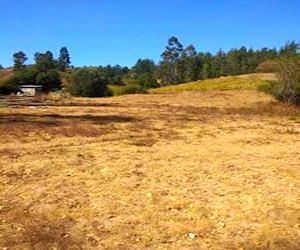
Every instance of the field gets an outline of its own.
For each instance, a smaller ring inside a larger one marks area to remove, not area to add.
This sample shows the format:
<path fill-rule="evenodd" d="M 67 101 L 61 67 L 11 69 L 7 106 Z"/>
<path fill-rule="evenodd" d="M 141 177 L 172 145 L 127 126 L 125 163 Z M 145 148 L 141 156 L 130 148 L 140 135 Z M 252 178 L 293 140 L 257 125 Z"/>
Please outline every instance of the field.
<path fill-rule="evenodd" d="M 0 100 L 0 182 L 0 249 L 208 249 L 300 249 L 300 109 L 276 102 L 271 97 L 253 90 L 204 91 L 195 90 L 182 92 L 124 96 L 94 99 L 76 98 L 60 102 L 39 102 L 29 99 L 17 101 Z"/>

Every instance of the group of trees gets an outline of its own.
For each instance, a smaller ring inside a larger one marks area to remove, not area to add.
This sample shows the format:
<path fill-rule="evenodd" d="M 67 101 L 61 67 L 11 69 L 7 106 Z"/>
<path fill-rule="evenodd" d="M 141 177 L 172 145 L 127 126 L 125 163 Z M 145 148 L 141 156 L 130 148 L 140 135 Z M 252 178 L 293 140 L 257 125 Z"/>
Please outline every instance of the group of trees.
<path fill-rule="evenodd" d="M 48 51 L 44 53 L 35 53 L 34 58 L 35 63 L 31 65 L 26 65 L 25 63 L 28 58 L 25 53 L 21 51 L 13 54 L 13 59 L 14 63 L 13 68 L 13 74 L 4 80 L 4 84 L 3 82 L 0 89 L 2 93 L 8 93 L 17 91 L 20 85 L 41 85 L 44 92 L 52 90 L 59 89 L 61 86 L 61 74 L 67 70 L 70 66 L 70 58 L 69 53 L 66 47 L 61 47 L 60 52 L 58 59 L 54 59 L 52 52 Z"/>
<path fill-rule="evenodd" d="M 227 53 L 220 49 L 215 55 L 207 52 L 206 53 L 202 52 L 198 53 L 193 45 L 183 46 L 176 37 L 171 37 L 168 41 L 165 51 L 161 54 L 162 60 L 157 66 L 156 75 L 164 85 L 174 84 L 202 79 L 213 78 L 228 75 L 237 75 L 251 73 L 257 71 L 268 72 L 272 72 L 276 71 L 276 60 L 285 56 L 292 56 L 298 54 L 298 44 L 294 41 L 287 44 L 278 50 L 265 48 L 258 50 L 248 49 L 245 47 L 231 49 Z"/>
<path fill-rule="evenodd" d="M 280 48 L 279 50 L 266 48 L 255 50 L 243 46 L 239 48 L 235 48 L 225 52 L 221 49 L 214 55 L 208 52 L 197 52 L 196 48 L 192 45 L 184 47 L 177 38 L 173 36 L 169 39 L 166 47 L 161 56 L 161 61 L 156 64 L 153 60 L 147 59 L 138 59 L 136 63 L 132 68 L 124 67 L 117 65 L 113 66 L 109 65 L 105 66 L 72 68 L 70 65 L 70 56 L 66 47 L 62 47 L 57 59 L 54 58 L 52 52 L 48 51 L 44 53 L 36 53 L 34 56 L 35 63 L 31 65 L 26 65 L 27 55 L 21 51 L 14 54 L 13 57 L 14 64 L 13 69 L 14 74 L 5 79 L 5 84 L 0 84 L 0 93 L 7 93 L 16 91 L 19 85 L 30 84 L 42 85 L 44 91 L 59 89 L 63 87 L 72 94 L 78 96 L 104 96 L 110 94 L 107 88 L 108 85 L 115 85 L 124 86 L 124 93 L 132 93 L 143 92 L 145 89 L 186 82 L 229 75 L 236 75 L 257 72 L 274 72 L 279 70 L 280 58 L 285 58 L 286 62 L 288 58 L 299 58 L 299 44 L 293 41 Z M 289 63 L 283 64 L 295 69 L 299 66 L 296 62 L 299 59 L 293 59 L 292 67 Z"/>
<path fill-rule="evenodd" d="M 69 76 L 67 89 L 72 95 L 79 96 L 87 96 L 91 97 L 96 96 L 103 96 L 112 95 L 111 91 L 109 91 L 108 86 L 118 86 L 118 88 L 123 90 L 118 94 L 143 93 L 146 89 L 160 86 L 154 75 L 155 74 L 156 66 L 152 60 L 148 59 L 139 59 L 134 66 L 130 69 L 127 67 L 121 67 L 120 65 L 110 66 L 112 65 L 93 67 L 84 67 L 72 69 Z"/>
<path fill-rule="evenodd" d="M 75 96 L 94 97 L 99 97 L 108 95 L 107 83 L 108 83 L 107 79 L 104 76 L 104 75 L 99 68 L 85 67 L 81 68 L 78 68 L 74 70 L 71 74 L 68 89 L 71 94 Z"/>

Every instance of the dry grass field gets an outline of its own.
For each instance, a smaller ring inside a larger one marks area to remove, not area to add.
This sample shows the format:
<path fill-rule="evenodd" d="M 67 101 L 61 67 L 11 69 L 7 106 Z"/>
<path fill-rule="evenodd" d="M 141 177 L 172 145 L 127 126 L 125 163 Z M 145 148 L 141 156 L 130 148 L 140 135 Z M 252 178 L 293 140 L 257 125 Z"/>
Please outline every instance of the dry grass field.
<path fill-rule="evenodd" d="M 28 106 L 25 101 L 17 103 L 0 100 L 0 182 L 0 249 L 177 249 L 300 249 L 300 109 L 276 102 L 270 96 L 250 90 L 234 91 L 190 91 L 160 94 L 136 95 L 94 99 L 75 98 L 63 103 L 32 103 Z"/>

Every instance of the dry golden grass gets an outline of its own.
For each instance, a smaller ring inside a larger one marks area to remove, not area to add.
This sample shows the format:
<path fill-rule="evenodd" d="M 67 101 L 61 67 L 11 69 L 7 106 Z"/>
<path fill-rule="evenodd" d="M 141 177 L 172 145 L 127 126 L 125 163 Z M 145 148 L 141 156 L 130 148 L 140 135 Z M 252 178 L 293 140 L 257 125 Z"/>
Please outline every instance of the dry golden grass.
<path fill-rule="evenodd" d="M 172 93 L 185 91 L 198 90 L 208 91 L 217 90 L 215 91 L 222 90 L 255 90 L 262 84 L 264 84 L 270 81 L 276 80 L 276 75 L 273 73 L 254 73 L 250 74 L 222 77 L 218 78 L 201 80 L 193 82 L 186 83 L 175 85 L 170 85 L 165 87 L 159 88 L 151 89 L 147 92 L 154 94 L 157 93 L 161 94 L 166 93 Z"/>
<path fill-rule="evenodd" d="M 252 91 L 192 91 L 182 93 L 126 96 L 97 99 L 72 98 L 72 103 L 54 104 L 33 103 L 26 107 L 26 101 L 21 105 L 5 103 L 0 108 L 0 182 L 0 249 L 300 249 L 300 243 L 300 112 L 299 108 L 278 103 L 266 95 Z"/>

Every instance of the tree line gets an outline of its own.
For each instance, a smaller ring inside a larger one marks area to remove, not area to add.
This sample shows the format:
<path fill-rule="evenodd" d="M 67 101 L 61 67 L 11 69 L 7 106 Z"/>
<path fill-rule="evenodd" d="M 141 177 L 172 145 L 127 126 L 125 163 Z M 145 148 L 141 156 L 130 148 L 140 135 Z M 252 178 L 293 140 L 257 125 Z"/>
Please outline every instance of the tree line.
<path fill-rule="evenodd" d="M 165 51 L 161 55 L 162 59 L 157 66 L 156 75 L 165 85 L 174 84 L 192 81 L 231 75 L 236 75 L 252 73 L 257 71 L 272 72 L 276 71 L 274 61 L 284 56 L 291 56 L 299 54 L 299 45 L 295 41 L 289 42 L 278 50 L 274 49 L 264 48 L 258 50 L 248 49 L 243 46 L 239 48 L 233 48 L 226 53 L 221 49 L 214 55 L 208 52 L 197 52 L 193 45 L 183 46 L 176 37 L 171 37 L 168 41 Z"/>
<path fill-rule="evenodd" d="M 185 46 L 181 43 L 177 37 L 173 36 L 168 39 L 165 49 L 161 55 L 161 60 L 157 63 L 150 59 L 138 59 L 134 66 L 130 68 L 118 65 L 112 66 L 79 67 L 75 68 L 71 66 L 70 55 L 66 47 L 61 47 L 58 58 L 54 58 L 53 54 L 50 50 L 43 53 L 36 52 L 34 56 L 34 64 L 26 65 L 27 56 L 24 52 L 20 51 L 13 54 L 13 75 L 7 78 L 0 83 L 0 93 L 9 93 L 17 90 L 18 86 L 27 84 L 42 85 L 45 92 L 64 88 L 63 89 L 76 96 L 104 96 L 111 95 L 112 92 L 108 86 L 118 86 L 122 89 L 121 93 L 141 93 L 150 88 L 199 80 L 223 76 L 236 75 L 258 72 L 274 72 L 278 70 L 278 60 L 281 58 L 299 56 L 299 44 L 294 41 L 287 43 L 279 49 L 271 48 L 263 48 L 255 50 L 243 46 L 239 48 L 234 48 L 225 53 L 221 48 L 215 55 L 209 52 L 198 52 L 192 44 Z"/>

